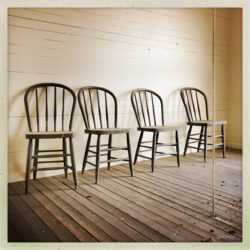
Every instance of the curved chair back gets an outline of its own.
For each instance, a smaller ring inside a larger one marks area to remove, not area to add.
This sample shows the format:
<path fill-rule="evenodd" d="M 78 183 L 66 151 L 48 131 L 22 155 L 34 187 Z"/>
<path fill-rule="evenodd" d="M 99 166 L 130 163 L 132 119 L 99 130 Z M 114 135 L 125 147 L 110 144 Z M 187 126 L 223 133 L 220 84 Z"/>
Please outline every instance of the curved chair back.
<path fill-rule="evenodd" d="M 163 103 L 162 98 L 158 94 L 153 91 L 148 89 L 144 89 L 140 88 L 141 89 L 135 89 L 131 94 L 131 100 L 134 111 L 138 124 L 139 127 L 163 126 L 164 124 L 164 116 Z M 160 112 L 158 112 L 157 108 L 160 108 Z"/>
<path fill-rule="evenodd" d="M 40 83 L 30 87 L 26 92 L 24 98 L 25 108 L 30 132 L 35 131 L 57 131 L 72 130 L 73 117 L 75 108 L 76 96 L 74 92 L 68 87 L 64 85 L 56 83 Z"/>
<path fill-rule="evenodd" d="M 78 100 L 82 114 L 86 129 L 110 128 L 117 128 L 117 108 L 118 110 L 117 100 L 114 94 L 109 90 L 101 87 L 91 86 L 87 86 L 80 89 L 78 93 Z"/>
<path fill-rule="evenodd" d="M 189 122 L 203 120 L 209 120 L 208 107 L 208 103 L 206 95 L 201 90 L 194 88 L 184 88 L 180 90 L 181 96 Z M 204 108 L 203 108 L 205 105 L 205 111 Z"/>

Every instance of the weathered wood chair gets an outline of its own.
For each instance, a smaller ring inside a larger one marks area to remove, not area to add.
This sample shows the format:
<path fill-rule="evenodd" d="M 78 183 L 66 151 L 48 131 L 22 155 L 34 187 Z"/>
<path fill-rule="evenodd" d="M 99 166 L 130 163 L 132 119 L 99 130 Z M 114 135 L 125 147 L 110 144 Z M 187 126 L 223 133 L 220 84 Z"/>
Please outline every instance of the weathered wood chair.
<path fill-rule="evenodd" d="M 180 94 L 181 92 L 181 97 L 184 105 L 188 120 L 187 125 L 190 125 L 188 132 L 185 145 L 184 152 L 184 156 L 186 155 L 187 147 L 197 149 L 197 152 L 204 149 L 204 160 L 206 163 L 207 151 L 207 145 L 213 145 L 212 143 L 207 143 L 208 139 L 213 139 L 213 136 L 207 134 L 208 127 L 215 125 L 216 126 L 221 125 L 221 135 L 215 135 L 215 138 L 221 138 L 222 142 L 214 145 L 216 146 L 222 146 L 222 150 L 223 158 L 225 158 L 225 136 L 224 125 L 228 123 L 225 121 L 215 121 L 209 120 L 208 103 L 206 95 L 200 90 L 195 88 L 182 88 Z M 197 126 L 200 127 L 200 133 L 191 134 L 192 128 Z M 189 145 L 194 143 L 198 143 L 198 147 L 191 146 Z M 200 136 L 197 138 L 192 136 Z M 204 145 L 203 149 L 200 145 Z M 189 142 L 190 138 L 193 141 Z M 202 107 L 206 107 L 203 110 Z"/>
<path fill-rule="evenodd" d="M 151 160 L 151 165 L 152 173 L 154 170 L 154 164 L 156 156 L 160 156 L 173 155 L 177 157 L 178 168 L 180 166 L 179 149 L 179 145 L 178 132 L 181 128 L 173 126 L 168 126 L 164 125 L 164 115 L 163 102 L 161 97 L 156 93 L 151 90 L 147 89 L 135 89 L 131 94 L 131 100 L 134 111 L 138 124 L 138 131 L 140 131 L 140 134 L 134 160 L 134 164 L 136 164 L 138 156 Z M 170 131 L 175 132 L 175 143 L 159 143 L 158 141 L 160 132 L 167 132 Z M 172 146 L 176 147 L 176 154 L 170 153 L 158 152 L 157 149 L 159 147 L 164 147 L 167 146 Z M 146 141 L 142 142 L 144 132 L 149 132 L 153 133 L 153 137 L 152 141 Z M 140 153 L 148 151 L 152 151 L 152 156 L 151 158 Z M 160 107 L 160 114 L 157 119 L 156 106 Z M 152 143 L 152 146 L 142 145 L 146 143 Z M 147 149 L 139 151 L 141 147 Z"/>
<path fill-rule="evenodd" d="M 86 128 L 85 131 L 88 135 L 87 143 L 84 156 L 82 168 L 82 174 L 83 174 L 87 163 L 96 167 L 95 183 L 97 184 L 99 175 L 99 169 L 100 163 L 108 163 L 108 169 L 110 169 L 110 164 L 113 162 L 124 161 L 128 161 L 130 169 L 131 176 L 133 176 L 133 170 L 131 150 L 130 141 L 130 128 L 117 128 L 118 111 L 118 107 L 117 100 L 114 94 L 110 91 L 106 89 L 101 87 L 91 86 L 87 86 L 80 89 L 78 93 L 78 99 L 84 122 Z M 127 142 L 127 147 L 112 147 L 112 136 L 115 134 L 126 134 Z M 111 156 L 111 152 L 118 150 L 126 150 L 128 153 L 128 158 L 119 158 Z M 101 135 L 108 135 L 108 144 L 101 144 Z M 97 144 L 91 146 L 91 139 L 92 135 L 97 135 Z M 92 157 L 96 158 L 95 164 L 87 160 Z M 100 156 L 107 156 L 107 160 L 100 161 Z M 91 148 L 96 148 L 96 151 L 89 149 Z M 93 155 L 88 155 L 90 151 Z"/>
<path fill-rule="evenodd" d="M 29 130 L 30 132 L 26 133 L 26 139 L 29 139 L 28 146 L 25 187 L 25 193 L 28 194 L 28 186 L 31 172 L 33 172 L 33 179 L 36 179 L 37 171 L 64 169 L 66 178 L 68 169 L 72 170 L 75 186 L 77 188 L 77 174 L 75 164 L 74 153 L 72 139 L 75 133 L 71 132 L 76 100 L 76 95 L 69 87 L 56 83 L 41 83 L 32 86 L 25 92 L 24 100 Z M 62 139 L 62 149 L 44 150 L 39 149 L 39 139 Z M 63 163 L 63 167 L 48 167 L 38 168 L 38 164 L 50 164 L 53 163 Z M 65 103 L 66 101 L 70 104 L 66 106 L 70 109 L 71 115 L 65 114 L 66 107 Z M 32 149 L 33 139 L 35 142 L 34 153 L 32 153 Z M 67 153 L 67 138 L 69 141 L 69 153 Z M 71 159 L 71 166 L 68 165 L 68 155 Z M 50 160 L 50 158 L 59 158 L 62 157 L 61 160 Z M 69 121 L 65 121 L 65 116 L 69 117 Z M 31 168 L 32 162 L 33 158 L 33 168 Z M 37 159 L 46 159 L 41 161 Z M 57 100 L 61 98 L 61 101 Z"/>

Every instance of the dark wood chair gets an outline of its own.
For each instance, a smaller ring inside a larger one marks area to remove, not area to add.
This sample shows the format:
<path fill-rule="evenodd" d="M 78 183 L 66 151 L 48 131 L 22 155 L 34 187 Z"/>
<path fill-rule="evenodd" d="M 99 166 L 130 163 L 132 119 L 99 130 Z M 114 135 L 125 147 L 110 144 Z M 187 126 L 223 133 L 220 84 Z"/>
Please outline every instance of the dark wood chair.
<path fill-rule="evenodd" d="M 130 128 L 117 128 L 118 111 L 118 107 L 117 100 L 114 94 L 110 91 L 106 89 L 101 87 L 91 86 L 87 86 L 80 89 L 78 93 L 78 99 L 84 122 L 86 128 L 85 131 L 88 135 L 87 143 L 84 156 L 82 168 L 82 174 L 83 174 L 87 163 L 95 167 L 96 169 L 95 182 L 97 185 L 99 174 L 99 169 L 100 163 L 108 163 L 108 169 L 110 169 L 110 164 L 113 162 L 124 161 L 128 161 L 130 169 L 131 176 L 133 176 L 133 170 L 131 149 L 130 142 Z M 126 134 L 127 142 L 127 147 L 112 147 L 112 136 L 115 134 Z M 128 158 L 119 158 L 111 156 L 111 152 L 118 150 L 126 150 L 128 153 Z M 101 135 L 108 135 L 108 144 L 101 144 Z M 97 135 L 97 145 L 90 145 L 91 141 L 92 135 Z M 88 159 L 92 157 L 95 157 L 95 163 L 89 162 Z M 100 161 L 100 156 L 107 156 L 107 160 Z M 90 149 L 92 148 L 96 148 L 96 151 Z M 89 152 L 93 154 L 89 156 Z"/>
<path fill-rule="evenodd" d="M 222 150 L 223 158 L 225 158 L 225 134 L 224 125 L 228 123 L 225 121 L 215 121 L 209 120 L 208 103 L 206 95 L 200 90 L 195 88 L 182 88 L 180 94 L 181 92 L 181 97 L 184 105 L 188 120 L 187 125 L 190 125 L 188 132 L 185 145 L 184 152 L 184 156 L 186 155 L 187 147 L 197 149 L 197 152 L 204 149 L 204 160 L 206 163 L 207 151 L 207 145 L 213 145 L 212 143 L 208 143 L 208 139 L 213 139 L 213 136 L 207 134 L 208 127 L 214 126 L 221 126 L 221 135 L 215 135 L 215 138 L 221 138 L 222 142 L 214 145 L 216 146 L 222 146 Z M 200 133 L 191 134 L 192 128 L 200 126 Z M 197 147 L 191 146 L 189 145 L 194 143 L 198 143 Z M 204 145 L 203 149 L 200 145 Z M 198 135 L 198 138 L 194 137 Z"/>
<path fill-rule="evenodd" d="M 33 179 L 36 179 L 37 171 L 64 169 L 66 178 L 67 176 L 68 169 L 72 170 L 75 186 L 77 188 L 77 174 L 75 164 L 74 153 L 72 139 L 75 134 L 71 131 L 76 100 L 76 95 L 69 87 L 56 83 L 41 83 L 32 86 L 25 92 L 24 100 L 29 130 L 30 132 L 26 133 L 26 139 L 29 139 L 28 146 L 25 185 L 25 192 L 27 195 L 30 176 L 30 173 L 33 172 Z M 62 149 L 44 150 L 39 149 L 39 139 L 62 139 Z M 63 163 L 63 167 L 48 167 L 38 168 L 38 164 L 50 164 L 53 163 Z M 69 140 L 69 153 L 67 153 L 67 140 Z M 71 157 L 71 166 L 68 165 L 68 157 Z M 32 147 L 33 141 L 35 142 L 34 149 L 34 153 L 32 153 Z M 52 158 L 61 158 L 61 160 L 49 160 Z M 70 117 L 67 122 L 65 117 Z M 70 114 L 64 114 L 69 110 Z M 33 159 L 33 169 L 31 167 Z M 67 108 L 65 103 L 65 102 L 67 102 Z"/>
<path fill-rule="evenodd" d="M 173 155 L 177 157 L 178 168 L 180 166 L 179 149 L 179 145 L 178 132 L 180 129 L 179 127 L 171 126 L 164 126 L 164 115 L 163 102 L 161 97 L 156 93 L 151 90 L 147 89 L 135 89 L 131 94 L 131 100 L 133 108 L 138 124 L 138 131 L 140 131 L 140 134 L 134 160 L 134 164 L 136 164 L 138 156 L 151 160 L 151 165 L 152 173 L 154 170 L 154 164 L 156 156 L 160 156 Z M 158 141 L 160 132 L 167 132 L 170 131 L 175 132 L 175 143 L 159 143 Z M 172 146 L 176 147 L 176 154 L 170 153 L 158 152 L 157 149 L 159 147 L 165 147 L 168 146 Z M 152 141 L 142 141 L 143 136 L 145 132 L 149 132 L 153 133 L 153 137 Z M 152 151 L 152 156 L 151 158 L 140 153 L 148 151 Z M 160 112 L 157 114 L 156 106 L 160 108 Z M 152 146 L 144 145 L 146 143 L 152 143 Z M 141 147 L 147 149 L 139 151 Z"/>

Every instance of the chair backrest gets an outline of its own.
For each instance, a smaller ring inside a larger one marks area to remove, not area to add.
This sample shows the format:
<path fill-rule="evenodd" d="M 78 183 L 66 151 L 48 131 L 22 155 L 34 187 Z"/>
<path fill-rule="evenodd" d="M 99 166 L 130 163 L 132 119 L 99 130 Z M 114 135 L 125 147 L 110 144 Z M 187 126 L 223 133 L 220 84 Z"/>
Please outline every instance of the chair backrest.
<path fill-rule="evenodd" d="M 28 124 L 30 132 L 35 131 L 59 131 L 70 130 L 72 129 L 73 117 L 75 108 L 76 100 L 76 96 L 73 90 L 66 86 L 61 84 L 55 83 L 40 83 L 30 87 L 25 93 L 24 100 Z"/>
<path fill-rule="evenodd" d="M 117 100 L 114 94 L 109 90 L 101 87 L 93 86 L 87 86 L 80 89 L 78 93 L 78 100 L 79 104 L 82 114 L 86 129 L 110 128 L 117 128 L 117 115 L 118 109 L 117 104 Z"/>
<path fill-rule="evenodd" d="M 200 90 L 195 88 L 184 88 L 180 90 L 181 96 L 189 122 L 203 120 L 209 120 L 208 108 L 208 104 L 206 95 Z M 204 107 L 205 105 L 205 110 L 201 107 Z"/>
<path fill-rule="evenodd" d="M 131 100 L 134 111 L 139 127 L 159 126 L 163 126 L 164 124 L 164 116 L 163 103 L 162 98 L 158 94 L 151 90 L 147 89 L 135 89 L 131 94 Z M 160 112 L 158 112 L 157 108 L 160 108 Z"/>

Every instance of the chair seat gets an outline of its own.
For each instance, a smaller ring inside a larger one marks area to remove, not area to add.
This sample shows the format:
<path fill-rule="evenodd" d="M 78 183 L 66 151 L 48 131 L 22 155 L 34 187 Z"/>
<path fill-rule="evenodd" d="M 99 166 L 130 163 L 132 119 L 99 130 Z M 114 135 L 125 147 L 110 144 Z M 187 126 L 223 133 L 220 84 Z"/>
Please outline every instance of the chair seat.
<path fill-rule="evenodd" d="M 157 132 L 164 131 L 176 131 L 180 130 L 180 127 L 170 126 L 151 126 L 147 127 L 138 127 L 138 130 L 141 131 Z"/>
<path fill-rule="evenodd" d="M 92 134 L 117 134 L 128 133 L 132 130 L 129 128 L 100 128 L 96 129 L 85 129 L 85 133 Z"/>
<path fill-rule="evenodd" d="M 75 133 L 71 131 L 43 131 L 41 132 L 30 132 L 26 133 L 26 139 L 42 139 L 59 138 L 67 138 L 74 137 L 75 135 Z"/>
<path fill-rule="evenodd" d="M 214 123 L 215 127 L 217 125 L 223 125 L 227 124 L 227 121 L 217 121 L 213 122 L 212 120 L 201 120 L 197 121 L 187 122 L 187 125 L 202 126 L 206 125 L 209 126 L 213 126 Z"/>

